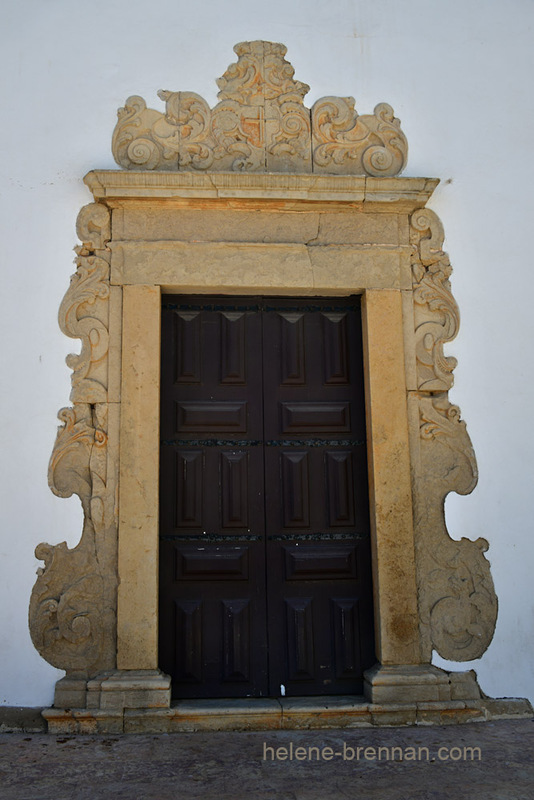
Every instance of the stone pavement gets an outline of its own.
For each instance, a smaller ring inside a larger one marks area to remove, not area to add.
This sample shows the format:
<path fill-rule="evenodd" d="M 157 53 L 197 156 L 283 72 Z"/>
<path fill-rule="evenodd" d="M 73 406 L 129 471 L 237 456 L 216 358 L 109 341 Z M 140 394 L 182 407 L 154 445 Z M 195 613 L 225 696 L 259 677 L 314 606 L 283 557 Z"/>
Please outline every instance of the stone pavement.
<path fill-rule="evenodd" d="M 61 736 L 39 733 L 0 733 L 0 800 L 182 800 L 357 800 L 534 800 L 534 719 L 523 719 L 445 726 L 254 732 L 201 732 L 180 734 Z"/>

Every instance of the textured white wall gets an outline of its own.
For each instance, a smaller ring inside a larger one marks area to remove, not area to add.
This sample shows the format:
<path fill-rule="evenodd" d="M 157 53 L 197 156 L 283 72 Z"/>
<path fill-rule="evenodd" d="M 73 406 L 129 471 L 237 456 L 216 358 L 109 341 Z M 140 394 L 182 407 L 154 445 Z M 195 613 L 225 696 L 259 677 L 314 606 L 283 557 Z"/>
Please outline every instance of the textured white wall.
<path fill-rule="evenodd" d="M 492 646 L 475 667 L 484 691 L 494 696 L 534 696 L 533 645 L 533 592 L 534 445 L 530 417 L 534 380 L 531 355 L 534 325 L 530 232 L 534 201 L 534 108 L 532 97 L 534 4 L 529 0 L 353 0 L 271 0 L 262 6 L 245 0 L 191 2 L 184 0 L 22 0 L 4 5 L 0 50 L 0 73 L 4 79 L 1 159 L 2 327 L 0 416 L 2 451 L 0 466 L 0 704 L 43 705 L 51 703 L 55 681 L 61 673 L 48 666 L 33 649 L 27 630 L 27 605 L 38 563 L 32 553 L 39 541 L 77 543 L 82 528 L 78 498 L 57 500 L 46 485 L 47 464 L 55 434 L 55 414 L 69 399 L 69 372 L 62 360 L 78 344 L 63 337 L 56 325 L 57 310 L 71 274 L 77 210 L 91 199 L 80 178 L 91 168 L 115 168 L 109 147 L 117 109 L 130 94 L 142 94 L 150 107 L 163 108 L 155 93 L 160 88 L 195 91 L 215 103 L 217 78 L 235 58 L 231 47 L 240 40 L 261 39 L 285 42 L 298 79 L 311 84 L 307 104 L 326 94 L 354 95 L 359 113 L 369 113 L 380 100 L 392 104 L 411 145 L 407 176 L 437 176 L 443 180 L 430 204 L 444 220 L 447 247 L 454 267 L 453 288 L 462 312 L 462 330 L 448 351 L 459 358 L 452 400 L 461 405 L 478 457 L 481 482 L 470 498 L 450 497 L 446 505 L 452 537 L 486 537 L 500 605 L 499 621 Z"/>

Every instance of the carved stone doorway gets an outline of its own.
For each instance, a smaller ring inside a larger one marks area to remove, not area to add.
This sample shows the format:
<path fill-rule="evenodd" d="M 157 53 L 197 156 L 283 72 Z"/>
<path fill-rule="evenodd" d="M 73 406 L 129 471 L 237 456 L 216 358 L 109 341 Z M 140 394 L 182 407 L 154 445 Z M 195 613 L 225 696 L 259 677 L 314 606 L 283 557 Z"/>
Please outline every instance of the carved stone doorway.
<path fill-rule="evenodd" d="M 84 178 L 95 199 L 78 218 L 78 266 L 59 313 L 64 333 L 83 342 L 81 352 L 67 361 L 73 370 L 71 408 L 60 411 L 61 423 L 50 465 L 50 486 L 59 496 L 80 495 L 86 519 L 79 546 L 39 545 L 36 555 L 46 563 L 35 584 L 30 606 L 30 629 L 36 648 L 51 663 L 68 673 L 56 687 L 55 708 L 45 712 L 51 730 L 110 730 L 177 729 L 180 711 L 170 705 L 170 679 L 159 671 L 158 639 L 160 324 L 162 294 L 361 297 L 376 664 L 365 676 L 366 705 L 345 706 L 341 718 L 366 721 L 436 721 L 443 712 L 461 718 L 485 717 L 479 690 L 471 673 L 448 674 L 431 666 L 432 649 L 452 660 L 470 660 L 482 655 L 492 638 L 498 609 L 483 540 L 451 540 L 444 521 L 444 499 L 451 490 L 467 494 L 476 484 L 476 461 L 459 409 L 447 400 L 456 359 L 444 355 L 442 346 L 456 336 L 460 315 L 450 292 L 450 268 L 439 220 L 425 206 L 438 180 L 395 177 L 406 162 L 407 142 L 391 107 L 381 103 L 372 115 L 358 116 L 350 99 L 324 97 L 308 110 L 302 100 L 309 87 L 295 80 L 281 44 L 250 42 L 235 46 L 239 59 L 220 80 L 220 103 L 213 109 L 193 93 L 162 92 L 166 113 L 148 109 L 141 97 L 131 97 L 120 111 L 112 149 L 123 171 L 93 171 Z"/>

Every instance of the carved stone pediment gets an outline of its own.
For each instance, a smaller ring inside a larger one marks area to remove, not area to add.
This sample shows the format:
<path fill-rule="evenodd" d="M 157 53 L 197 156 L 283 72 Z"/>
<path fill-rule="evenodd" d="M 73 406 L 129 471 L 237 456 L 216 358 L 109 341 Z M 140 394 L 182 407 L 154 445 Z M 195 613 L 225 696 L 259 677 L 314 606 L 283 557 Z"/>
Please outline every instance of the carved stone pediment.
<path fill-rule="evenodd" d="M 322 97 L 309 109 L 302 102 L 310 87 L 293 78 L 294 68 L 285 58 L 286 47 L 281 44 L 262 41 L 238 43 L 234 48 L 238 58 L 218 81 L 220 101 L 212 110 L 201 95 L 191 92 L 161 90 L 157 95 L 167 103 L 165 113 L 148 108 L 142 96 L 130 96 L 119 112 L 112 144 L 114 158 L 122 168 L 138 170 L 187 170 L 318 173 L 382 176 L 396 176 L 406 164 L 408 145 L 392 109 L 386 102 L 377 105 L 372 115 L 357 115 L 352 97 Z"/>

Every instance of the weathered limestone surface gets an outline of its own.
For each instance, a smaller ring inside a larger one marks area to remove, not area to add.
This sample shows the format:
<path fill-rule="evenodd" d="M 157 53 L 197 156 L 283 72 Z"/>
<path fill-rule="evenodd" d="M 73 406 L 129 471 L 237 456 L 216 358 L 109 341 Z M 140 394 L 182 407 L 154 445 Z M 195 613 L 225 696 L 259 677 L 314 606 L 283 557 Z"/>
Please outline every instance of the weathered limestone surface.
<path fill-rule="evenodd" d="M 354 283 L 353 292 L 360 292 L 367 288 L 404 288 L 409 279 L 409 260 L 402 258 L 402 248 L 341 245 L 312 246 L 278 243 L 193 243 L 177 241 L 134 242 L 113 242 L 112 283 L 121 285 L 150 283 L 166 287 L 179 286 L 183 292 L 205 291 L 219 285 L 228 294 L 237 293 L 245 286 L 260 285 L 266 293 L 292 293 L 308 289 L 314 294 L 335 294 L 347 288 L 347 277 L 352 276 L 348 283 Z"/>
<path fill-rule="evenodd" d="M 412 425 L 418 429 L 418 436 L 413 436 L 415 450 L 413 460 L 414 506 L 421 642 L 423 657 L 429 660 L 433 648 L 445 659 L 465 661 L 480 657 L 491 642 L 497 618 L 497 602 L 488 561 L 484 555 L 489 546 L 484 538 L 454 540 L 448 535 L 444 514 L 444 499 L 450 491 L 468 495 L 476 485 L 478 474 L 474 452 L 458 407 L 449 403 L 447 391 L 453 383 L 452 371 L 457 360 L 443 355 L 443 344 L 455 337 L 459 324 L 458 309 L 450 291 L 449 278 L 451 271 L 448 255 L 442 251 L 443 233 L 441 223 L 433 212 L 423 208 L 411 216 L 412 240 L 415 246 L 413 260 L 417 390 L 410 393 L 409 403 L 413 406 Z"/>
<path fill-rule="evenodd" d="M 117 667 L 122 670 L 157 670 L 158 616 L 158 578 L 159 433 L 160 298 L 159 288 L 151 286 L 124 287 L 123 314 L 123 349 L 120 482 L 121 494 L 119 529 L 119 573 L 117 637 Z"/>
<path fill-rule="evenodd" d="M 164 200 L 167 207 L 211 209 L 214 201 L 239 199 L 239 206 L 230 203 L 230 207 L 253 210 L 330 210 L 375 211 L 381 213 L 409 213 L 425 205 L 440 180 L 433 178 L 377 178 L 348 175 L 265 174 L 249 173 L 218 173 L 200 174 L 188 172 L 125 172 L 106 170 L 93 170 L 85 176 L 84 181 L 98 201 L 106 201 L 112 208 L 121 208 L 124 203 L 143 206 L 148 211 L 153 203 L 159 206 L 158 201 Z M 114 237 L 117 223 L 114 216 Z"/>
<path fill-rule="evenodd" d="M 192 92 L 159 91 L 158 96 L 167 103 L 165 114 L 148 108 L 142 97 L 132 95 L 118 112 L 118 122 L 113 135 L 113 154 L 118 164 L 126 169 L 279 172 L 320 172 L 380 176 L 397 175 L 407 160 L 407 142 L 391 107 L 385 103 L 377 104 L 373 115 L 359 116 L 355 110 L 353 97 L 322 97 L 308 110 L 302 100 L 309 90 L 307 85 L 293 79 L 294 69 L 284 58 L 286 47 L 277 43 L 254 41 L 240 43 L 233 48 L 239 58 L 218 81 L 220 101 L 212 110 L 202 97 Z"/>
<path fill-rule="evenodd" d="M 376 642 L 378 659 L 384 664 L 418 663 L 420 659 L 419 646 L 417 600 L 415 582 L 414 540 L 407 412 L 402 330 L 402 303 L 400 291 L 366 291 L 363 313 L 364 327 L 364 361 L 366 376 L 366 396 L 368 436 L 368 449 L 373 557 Z"/>
<path fill-rule="evenodd" d="M 358 697 L 300 698 L 179 701 L 169 708 L 131 707 L 120 709 L 46 709 L 43 714 L 47 721 L 49 732 L 57 734 L 80 733 L 173 733 L 198 731 L 295 730 L 367 728 L 371 726 L 386 726 L 445 725 L 508 719 L 532 719 L 532 708 L 528 700 L 475 698 L 478 687 L 472 673 L 444 673 L 445 678 L 439 685 L 445 689 L 448 685 L 451 695 L 456 684 L 466 687 L 471 697 L 441 701 L 375 702 Z M 398 683 L 397 688 L 398 697 L 408 688 L 408 683 Z M 422 686 L 437 685 L 430 682 Z"/>
<path fill-rule="evenodd" d="M 62 329 L 67 335 L 81 340 L 81 353 L 67 357 L 67 364 L 73 369 L 71 399 L 74 405 L 59 412 L 61 422 L 49 466 L 49 483 L 52 491 L 60 497 L 79 495 L 84 513 L 84 524 L 80 543 L 70 550 L 64 542 L 56 545 L 40 544 L 36 549 L 36 557 L 44 562 L 32 593 L 29 612 L 30 633 L 37 649 L 48 662 L 72 675 L 86 677 L 115 665 L 117 512 L 116 503 L 118 440 L 118 405 L 108 401 L 108 356 L 110 349 L 109 318 L 110 296 L 109 273 L 110 251 L 107 246 L 110 236 L 110 213 L 105 206 L 94 203 L 83 208 L 78 218 L 77 229 L 82 245 L 77 248 L 77 268 L 60 308 L 59 319 Z"/>
<path fill-rule="evenodd" d="M 87 683 L 87 708 L 113 711 L 118 709 L 135 708 L 169 708 L 171 697 L 170 678 L 157 670 L 118 670 L 114 672 L 102 674 Z"/>

